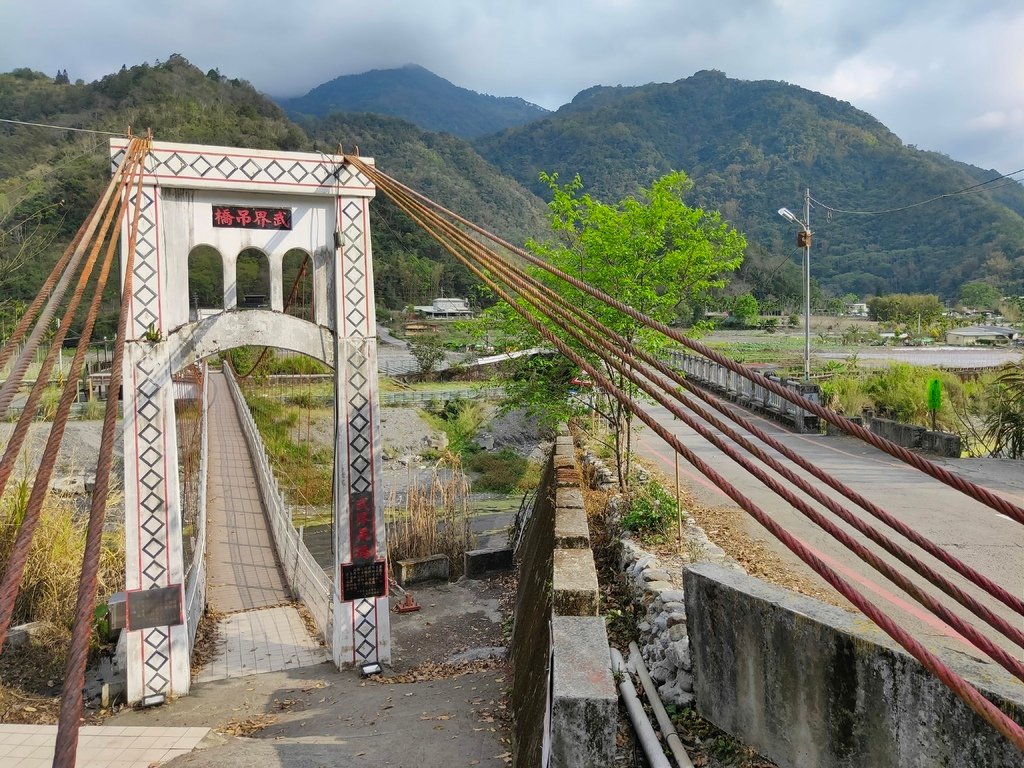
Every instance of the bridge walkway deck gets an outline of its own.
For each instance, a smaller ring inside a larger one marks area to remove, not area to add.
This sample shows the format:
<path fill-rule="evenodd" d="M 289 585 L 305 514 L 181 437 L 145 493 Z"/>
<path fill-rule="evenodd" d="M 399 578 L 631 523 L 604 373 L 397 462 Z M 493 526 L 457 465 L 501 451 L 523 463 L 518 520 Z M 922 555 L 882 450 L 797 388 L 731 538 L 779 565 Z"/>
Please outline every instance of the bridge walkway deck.
<path fill-rule="evenodd" d="M 210 660 L 195 680 L 200 682 L 316 664 L 328 660 L 327 652 L 309 633 L 292 599 L 279 565 L 268 520 L 240 421 L 223 374 L 213 371 L 209 377 L 209 459 L 207 525 L 207 609 L 220 617 L 217 630 L 223 641 L 216 656 Z"/>

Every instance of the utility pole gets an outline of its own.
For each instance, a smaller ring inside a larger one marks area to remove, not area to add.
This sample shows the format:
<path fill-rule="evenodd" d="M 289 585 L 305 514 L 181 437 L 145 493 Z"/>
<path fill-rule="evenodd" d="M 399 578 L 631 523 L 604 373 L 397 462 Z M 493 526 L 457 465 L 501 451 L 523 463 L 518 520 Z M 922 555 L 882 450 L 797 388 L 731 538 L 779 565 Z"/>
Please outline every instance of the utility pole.
<path fill-rule="evenodd" d="M 810 318 L 811 314 L 810 283 L 810 262 L 811 232 L 809 224 L 810 202 L 810 195 L 809 188 L 805 188 L 805 204 L 803 224 L 804 246 L 805 251 L 804 256 L 805 323 L 804 334 L 804 380 L 809 382 L 810 376 Z"/>
<path fill-rule="evenodd" d="M 779 215 L 797 225 L 801 228 L 797 235 L 797 245 L 804 249 L 803 271 L 804 289 L 804 380 L 808 381 L 810 376 L 810 253 L 812 233 L 809 226 L 810 198 L 809 188 L 805 188 L 805 197 L 804 216 L 802 220 L 786 208 L 782 208 L 778 210 Z"/>

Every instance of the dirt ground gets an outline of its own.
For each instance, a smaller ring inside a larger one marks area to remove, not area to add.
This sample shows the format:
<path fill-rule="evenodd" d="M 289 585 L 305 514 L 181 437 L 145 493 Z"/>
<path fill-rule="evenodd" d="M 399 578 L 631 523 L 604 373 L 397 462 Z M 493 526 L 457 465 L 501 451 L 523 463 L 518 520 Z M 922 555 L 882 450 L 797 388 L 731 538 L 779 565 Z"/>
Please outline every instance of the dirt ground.
<path fill-rule="evenodd" d="M 699 503 L 683 484 L 680 493 L 681 505 L 685 515 L 703 530 L 709 539 L 723 550 L 728 557 L 736 561 L 749 575 L 813 598 L 847 609 L 853 608 L 833 590 L 823 588 L 796 572 L 781 558 L 762 543 L 752 538 L 745 530 L 742 519 L 744 512 L 736 508 L 707 506 Z M 653 552 L 672 574 L 680 574 L 687 563 L 699 558 L 685 538 L 681 545 L 677 536 L 670 534 L 663 543 L 645 544 L 645 548 Z M 670 492 L 674 492 L 674 481 L 652 463 L 641 462 Z"/>

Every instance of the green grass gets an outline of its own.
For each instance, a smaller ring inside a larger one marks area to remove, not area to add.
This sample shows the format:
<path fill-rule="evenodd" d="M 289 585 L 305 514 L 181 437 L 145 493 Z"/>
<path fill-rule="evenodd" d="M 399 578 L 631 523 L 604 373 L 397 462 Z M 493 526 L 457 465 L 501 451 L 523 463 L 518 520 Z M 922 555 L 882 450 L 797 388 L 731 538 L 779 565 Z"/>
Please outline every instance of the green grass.
<path fill-rule="evenodd" d="M 301 407 L 284 404 L 276 400 L 262 395 L 252 387 L 246 386 L 243 391 L 283 492 L 290 503 L 308 506 L 323 506 L 332 504 L 333 451 L 325 447 L 319 447 L 307 442 L 296 442 L 291 435 L 309 411 Z"/>
<path fill-rule="evenodd" d="M 472 484 L 475 491 L 482 491 L 504 493 L 521 492 L 536 486 L 539 482 L 540 466 L 508 448 L 497 452 L 479 452 L 470 457 L 465 466 L 477 475 Z"/>

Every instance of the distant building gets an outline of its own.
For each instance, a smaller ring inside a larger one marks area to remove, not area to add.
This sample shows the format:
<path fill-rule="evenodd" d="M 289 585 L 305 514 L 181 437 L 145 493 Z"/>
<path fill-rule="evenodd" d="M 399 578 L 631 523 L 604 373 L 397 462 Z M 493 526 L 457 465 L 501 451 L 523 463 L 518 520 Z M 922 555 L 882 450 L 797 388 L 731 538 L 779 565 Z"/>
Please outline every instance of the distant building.
<path fill-rule="evenodd" d="M 415 311 L 427 317 L 440 318 L 447 318 L 471 316 L 473 311 L 469 308 L 468 299 L 460 298 L 435 298 L 431 306 L 414 306 Z"/>
<path fill-rule="evenodd" d="M 1020 332 L 1012 328 L 998 326 L 974 325 L 946 331 L 946 343 L 953 345 L 993 344 L 1008 344 L 1020 338 Z"/>
<path fill-rule="evenodd" d="M 862 317 L 866 317 L 868 314 L 868 307 L 866 303 L 852 303 L 846 306 L 846 313 L 851 316 Z"/>

